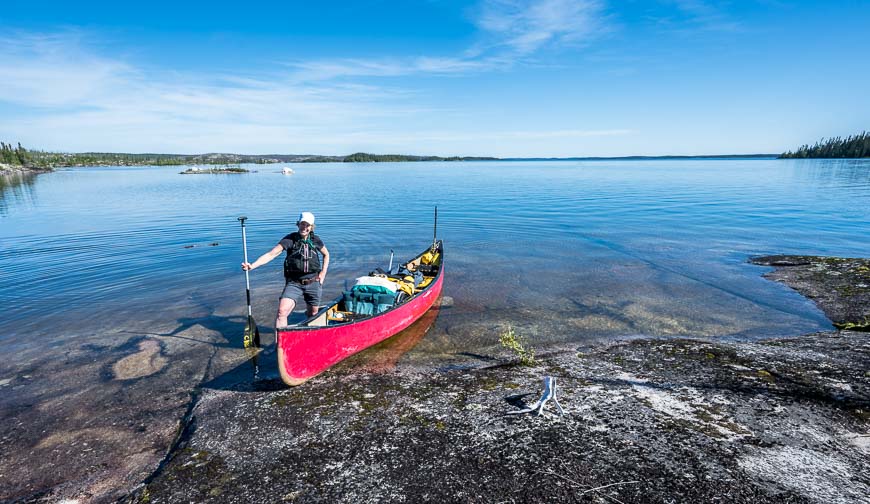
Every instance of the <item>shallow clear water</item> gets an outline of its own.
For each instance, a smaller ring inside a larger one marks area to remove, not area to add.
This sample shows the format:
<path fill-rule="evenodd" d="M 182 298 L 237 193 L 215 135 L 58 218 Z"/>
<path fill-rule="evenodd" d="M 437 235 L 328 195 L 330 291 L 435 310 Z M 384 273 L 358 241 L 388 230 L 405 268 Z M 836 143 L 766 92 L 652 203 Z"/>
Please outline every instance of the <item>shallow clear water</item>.
<path fill-rule="evenodd" d="M 0 338 L 8 352 L 62 352 L 88 335 L 177 334 L 194 325 L 217 331 L 237 330 L 245 301 L 239 214 L 248 216 L 248 249 L 252 260 L 294 228 L 293 222 L 301 209 L 315 212 L 319 233 L 333 256 L 324 298 L 337 296 L 346 281 L 388 262 L 391 248 L 399 259 L 412 256 L 432 241 L 432 208 L 439 208 L 438 237 L 445 239 L 446 275 L 444 293 L 450 300 L 415 352 L 431 356 L 475 351 L 497 343 L 498 333 L 508 324 L 539 344 L 648 335 L 751 338 L 793 335 L 831 327 L 813 304 L 781 285 L 760 278 L 765 269 L 745 263 L 751 255 L 785 253 L 867 257 L 870 253 L 870 161 L 761 160 L 701 160 L 334 164 L 301 164 L 290 177 L 280 174 L 281 165 L 250 166 L 256 173 L 237 175 L 179 175 L 179 167 L 82 168 L 3 182 L 0 186 Z M 263 327 L 270 325 L 282 283 L 280 259 L 252 273 L 255 318 Z M 241 336 L 224 334 L 230 346 Z"/>

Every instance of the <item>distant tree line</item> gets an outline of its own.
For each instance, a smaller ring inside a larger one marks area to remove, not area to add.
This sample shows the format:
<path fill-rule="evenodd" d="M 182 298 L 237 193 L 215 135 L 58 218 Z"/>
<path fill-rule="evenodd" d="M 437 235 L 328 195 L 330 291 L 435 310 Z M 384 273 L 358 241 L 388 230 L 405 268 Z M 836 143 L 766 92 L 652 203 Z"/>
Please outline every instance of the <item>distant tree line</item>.
<path fill-rule="evenodd" d="M 103 153 L 97 152 L 75 153 L 67 153 L 49 152 L 36 150 L 28 151 L 19 144 L 18 149 L 12 149 L 11 145 L 0 143 L 2 150 L 0 163 L 11 164 L 19 164 L 25 166 L 41 168 L 80 166 L 140 166 L 144 165 L 169 166 L 198 164 L 211 165 L 237 165 L 243 163 L 253 163 L 260 164 L 281 162 L 281 160 L 259 155 L 213 154 L 188 155 L 145 153 L 138 154 L 128 153 Z"/>
<path fill-rule="evenodd" d="M 30 166 L 33 162 L 31 155 L 19 142 L 15 148 L 10 144 L 4 142 L 0 142 L 0 163 L 9 165 L 22 166 Z"/>
<path fill-rule="evenodd" d="M 135 166 L 146 165 L 165 166 L 188 165 L 219 165 L 264 164 L 285 162 L 398 162 L 421 161 L 460 161 L 493 160 L 498 158 L 484 157 L 450 157 L 357 153 L 346 156 L 330 156 L 281 154 L 248 155 L 213 153 L 192 155 L 144 153 L 139 154 L 127 153 L 104 153 L 96 152 L 74 153 L 63 153 L 34 150 L 29 151 L 19 144 L 16 149 L 10 144 L 0 142 L 0 163 L 35 168 L 47 168 L 78 166 Z"/>
<path fill-rule="evenodd" d="M 790 151 L 782 154 L 779 158 L 861 158 L 870 157 L 870 136 L 866 131 L 859 134 L 845 138 L 835 137 L 827 140 L 823 139 L 812 146 L 806 145 L 802 146 L 794 152 Z"/>
<path fill-rule="evenodd" d="M 185 155 L 146 153 L 141 154 L 117 153 L 54 153 L 34 151 L 35 157 L 45 164 L 52 166 L 138 166 L 144 165 L 165 166 L 187 165 L 194 164 L 221 165 L 245 163 L 263 163 L 262 157 L 225 154 Z"/>
<path fill-rule="evenodd" d="M 461 161 L 484 160 L 493 160 L 497 158 L 475 157 L 460 157 L 456 156 L 448 157 L 403 155 L 391 154 L 381 155 L 365 153 L 354 153 L 341 159 L 344 162 L 390 162 L 443 161 Z"/>
<path fill-rule="evenodd" d="M 112 165 L 116 166 L 137 165 L 176 165 L 187 164 L 177 156 L 162 154 L 136 154 L 114 153 L 56 153 L 35 151 L 38 159 L 46 164 L 53 166 L 73 166 Z"/>

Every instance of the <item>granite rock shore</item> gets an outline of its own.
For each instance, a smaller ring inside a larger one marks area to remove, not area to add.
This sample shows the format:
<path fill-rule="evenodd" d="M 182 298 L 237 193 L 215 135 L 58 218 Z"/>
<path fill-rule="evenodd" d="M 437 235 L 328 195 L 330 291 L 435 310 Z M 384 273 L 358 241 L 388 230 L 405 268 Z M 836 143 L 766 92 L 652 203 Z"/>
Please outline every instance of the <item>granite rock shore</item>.
<path fill-rule="evenodd" d="M 647 339 L 548 349 L 534 366 L 522 366 L 505 354 L 499 362 L 484 367 L 437 371 L 400 367 L 383 374 L 336 370 L 290 390 L 273 381 L 203 387 L 189 410 L 177 441 L 158 469 L 126 497 L 126 502 L 540 502 L 779 502 L 870 503 L 870 333 L 850 330 L 830 331 L 759 342 L 728 342 L 686 339 Z M 753 262 L 775 266 L 768 276 L 812 297 L 840 327 L 865 328 L 869 308 L 866 294 L 868 260 L 773 255 Z M 536 402 L 545 376 L 555 377 L 562 416 L 551 402 L 542 414 L 509 414 Z"/>
<path fill-rule="evenodd" d="M 45 167 L 26 166 L 18 165 L 12 165 L 0 163 L 0 175 L 15 175 L 37 173 L 45 173 L 52 172 L 53 169 Z"/>

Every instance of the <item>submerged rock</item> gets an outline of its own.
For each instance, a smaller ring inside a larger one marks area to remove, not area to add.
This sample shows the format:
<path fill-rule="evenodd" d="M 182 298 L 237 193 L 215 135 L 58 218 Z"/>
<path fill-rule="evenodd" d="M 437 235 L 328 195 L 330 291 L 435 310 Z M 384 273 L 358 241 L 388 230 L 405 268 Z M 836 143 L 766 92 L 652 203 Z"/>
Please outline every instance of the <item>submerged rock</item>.
<path fill-rule="evenodd" d="M 120 380 L 128 380 L 140 378 L 159 372 L 167 365 L 168 359 L 160 353 L 162 349 L 159 341 L 152 339 L 147 339 L 138 343 L 139 350 L 137 353 L 127 356 L 121 359 L 112 366 L 114 378 Z"/>
<path fill-rule="evenodd" d="M 775 270 L 765 274 L 765 278 L 785 283 L 805 296 L 814 300 L 838 329 L 870 331 L 870 259 L 814 256 L 797 256 L 775 255 L 751 258 L 751 262 L 755 264 L 773 266 Z"/>

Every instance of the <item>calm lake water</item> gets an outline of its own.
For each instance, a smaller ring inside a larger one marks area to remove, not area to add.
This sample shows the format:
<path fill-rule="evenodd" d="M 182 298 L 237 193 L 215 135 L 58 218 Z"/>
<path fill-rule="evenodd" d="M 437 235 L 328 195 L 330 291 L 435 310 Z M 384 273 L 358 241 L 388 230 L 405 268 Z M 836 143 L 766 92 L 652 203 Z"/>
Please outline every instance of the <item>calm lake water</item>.
<path fill-rule="evenodd" d="M 337 296 L 346 281 L 388 263 L 391 248 L 401 260 L 423 249 L 432 240 L 433 208 L 439 206 L 438 236 L 445 241 L 446 275 L 444 293 L 448 300 L 433 327 L 412 353 L 428 357 L 483 353 L 497 345 L 498 334 L 509 324 L 538 345 L 640 336 L 680 336 L 747 339 L 793 335 L 832 327 L 815 305 L 783 286 L 760 278 L 765 268 L 746 264 L 751 255 L 782 253 L 867 257 L 870 251 L 870 161 L 768 160 L 554 161 L 449 163 L 296 164 L 294 176 L 281 175 L 281 165 L 248 166 L 258 172 L 241 175 L 179 175 L 179 167 L 81 168 L 3 182 L 0 204 L 0 337 L 5 351 L 21 356 L 64 352 L 89 338 L 123 338 L 133 334 L 178 334 L 195 325 L 214 331 L 238 330 L 238 316 L 246 313 L 239 215 L 248 216 L 248 244 L 251 261 L 288 233 L 301 209 L 316 213 L 318 230 L 333 257 L 324 298 Z M 251 273 L 255 317 L 263 329 L 271 325 L 282 282 L 281 259 Z M 224 334 L 228 346 L 240 344 L 240 334 Z"/>

